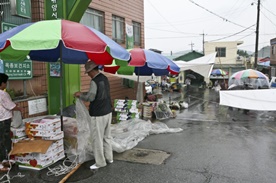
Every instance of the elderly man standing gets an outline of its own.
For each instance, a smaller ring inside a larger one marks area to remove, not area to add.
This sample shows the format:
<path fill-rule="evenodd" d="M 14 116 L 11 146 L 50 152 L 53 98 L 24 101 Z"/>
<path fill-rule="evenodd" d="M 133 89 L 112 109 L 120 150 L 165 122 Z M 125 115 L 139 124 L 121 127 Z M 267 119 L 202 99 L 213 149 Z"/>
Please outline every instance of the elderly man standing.
<path fill-rule="evenodd" d="M 90 61 L 85 64 L 85 72 L 91 77 L 90 90 L 86 93 L 81 92 L 77 92 L 73 95 L 79 98 L 84 101 L 90 101 L 89 109 L 89 113 L 91 118 L 90 125 L 92 132 L 92 137 L 93 137 L 92 141 L 93 151 L 96 163 L 89 168 L 92 169 L 97 169 L 106 166 L 106 163 L 113 163 L 113 155 L 111 143 L 111 134 L 110 129 L 112 117 L 112 106 L 110 94 L 110 89 L 109 82 L 106 76 L 100 72 L 97 65 L 92 61 Z"/>

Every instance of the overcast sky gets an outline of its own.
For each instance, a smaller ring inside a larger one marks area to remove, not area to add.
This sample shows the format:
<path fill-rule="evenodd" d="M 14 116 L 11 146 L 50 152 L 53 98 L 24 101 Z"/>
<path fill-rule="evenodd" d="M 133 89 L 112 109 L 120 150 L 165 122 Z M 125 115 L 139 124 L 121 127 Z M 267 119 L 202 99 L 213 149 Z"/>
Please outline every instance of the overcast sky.
<path fill-rule="evenodd" d="M 152 48 L 160 50 L 166 53 L 182 51 L 187 50 L 191 50 L 191 46 L 193 43 L 193 50 L 202 51 L 203 32 L 205 41 L 243 41 L 244 43 L 237 48 L 254 52 L 255 48 L 257 13 L 257 0 L 144 0 L 145 20 L 145 48 L 147 49 Z M 270 39 L 276 38 L 276 0 L 261 0 L 260 13 L 259 36 L 259 49 L 270 44 Z"/>

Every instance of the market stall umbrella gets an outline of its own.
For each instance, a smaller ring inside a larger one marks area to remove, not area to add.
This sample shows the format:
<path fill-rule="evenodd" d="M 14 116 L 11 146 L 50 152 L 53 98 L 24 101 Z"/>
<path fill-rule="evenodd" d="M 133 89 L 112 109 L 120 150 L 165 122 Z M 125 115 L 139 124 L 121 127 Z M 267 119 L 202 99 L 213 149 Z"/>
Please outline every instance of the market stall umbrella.
<path fill-rule="evenodd" d="M 238 86 L 242 86 L 249 85 L 256 89 L 259 88 L 268 88 L 269 84 L 269 80 L 267 76 L 261 72 L 256 70 L 250 69 L 245 70 L 239 71 L 230 76 L 228 83 L 228 86 L 230 86 L 233 84 L 237 85 Z"/>
<path fill-rule="evenodd" d="M 211 75 L 220 76 L 224 76 L 228 75 L 228 72 L 225 71 L 221 69 L 213 69 L 211 73 Z"/>
<path fill-rule="evenodd" d="M 169 73 L 175 75 L 179 73 L 180 69 L 173 61 L 162 55 L 158 53 L 148 50 L 139 48 L 135 48 L 130 50 L 129 51 L 131 55 L 131 59 L 129 63 L 123 62 L 119 60 L 114 60 L 113 66 L 104 66 L 104 71 L 109 73 L 116 74 L 120 77 L 120 75 L 128 75 L 132 76 L 135 74 L 137 77 L 138 86 L 137 89 L 137 100 L 141 102 L 143 97 L 140 97 L 143 95 L 142 92 L 143 91 L 141 82 L 139 84 L 140 77 L 153 76 L 151 75 L 160 76 L 168 75 Z"/>
<path fill-rule="evenodd" d="M 100 32 L 94 29 L 78 23 L 65 20 L 47 20 L 31 23 L 23 24 L 1 34 L 0 35 L 0 59 L 5 60 L 23 61 L 28 57 L 32 60 L 38 61 L 53 62 L 59 61 L 70 64 L 85 64 L 89 59 L 100 65 L 112 64 L 114 58 L 124 62 L 129 61 L 130 57 L 129 52 L 112 40 Z M 63 115 L 62 111 L 63 107 L 62 100 L 62 77 L 61 75 L 60 98 L 61 121 Z"/>
<path fill-rule="evenodd" d="M 162 55 L 158 53 L 148 50 L 139 48 L 135 48 L 130 50 L 129 51 L 131 55 L 131 59 L 129 63 L 118 60 L 115 59 L 115 60 L 112 66 L 104 66 L 104 71 L 107 72 L 115 74 L 115 73 L 125 75 L 133 75 L 134 72 L 137 76 L 151 76 L 153 73 L 155 76 L 159 76 L 168 75 L 170 72 L 173 76 L 179 73 L 180 69 L 173 61 Z"/>

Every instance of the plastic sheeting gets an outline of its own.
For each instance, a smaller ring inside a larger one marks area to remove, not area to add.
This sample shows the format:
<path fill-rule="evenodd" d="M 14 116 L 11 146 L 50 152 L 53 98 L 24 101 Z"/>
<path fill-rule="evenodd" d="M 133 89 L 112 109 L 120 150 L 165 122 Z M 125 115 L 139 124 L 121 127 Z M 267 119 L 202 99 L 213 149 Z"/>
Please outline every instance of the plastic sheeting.
<path fill-rule="evenodd" d="M 151 134 L 170 133 L 174 133 L 183 131 L 183 129 L 179 128 L 169 128 L 166 124 L 159 122 L 152 123 L 151 121 L 147 121 L 140 119 L 134 119 L 130 120 L 124 121 L 114 125 L 112 125 L 111 130 L 111 132 L 113 139 L 112 145 L 113 151 L 120 153 L 133 148 L 134 147 L 147 136 Z"/>
<path fill-rule="evenodd" d="M 199 58 L 193 60 L 187 61 L 173 61 L 180 67 L 180 71 L 191 70 L 192 70 L 197 73 L 201 75 L 206 78 L 209 78 L 214 65 L 216 56 L 216 52 L 215 52 Z"/>
<path fill-rule="evenodd" d="M 233 107 L 251 110 L 268 111 L 276 111 L 276 90 L 274 89 L 263 89 L 261 90 L 242 90 L 220 91 L 220 105 L 230 106 Z"/>
<path fill-rule="evenodd" d="M 131 119 L 133 120 L 123 121 L 119 123 L 111 125 L 112 145 L 113 151 L 120 153 L 133 148 L 134 147 L 147 136 L 151 134 L 170 133 L 174 133 L 184 131 L 180 128 L 169 128 L 166 124 L 159 122 L 152 123 L 151 121 L 147 121 L 139 119 Z M 77 162 L 80 163 L 93 159 L 93 152 L 91 143 L 92 135 L 92 131 L 89 124 L 90 121 L 88 111 L 86 107 L 83 102 L 78 99 L 76 101 L 76 124 L 78 129 L 77 136 L 77 142 L 76 149 L 70 149 L 66 151 L 69 157 L 72 155 L 77 156 Z M 66 131 L 64 136 L 67 136 Z M 73 145 L 69 147 L 76 146 Z"/>

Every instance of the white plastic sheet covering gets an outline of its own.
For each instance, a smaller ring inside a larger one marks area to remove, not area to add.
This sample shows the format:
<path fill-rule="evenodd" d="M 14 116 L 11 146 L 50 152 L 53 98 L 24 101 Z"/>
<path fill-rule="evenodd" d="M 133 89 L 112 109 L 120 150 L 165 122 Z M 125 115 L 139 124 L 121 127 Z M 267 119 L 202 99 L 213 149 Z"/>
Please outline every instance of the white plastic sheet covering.
<path fill-rule="evenodd" d="M 147 136 L 151 134 L 170 133 L 175 133 L 183 131 L 183 129 L 179 128 L 169 128 L 166 124 L 159 122 L 152 123 L 150 120 L 146 121 L 141 119 L 133 119 L 131 120 L 123 121 L 117 124 L 112 125 L 111 130 L 111 132 L 113 139 L 112 145 L 113 151 L 120 153 L 133 148 L 134 147 Z"/>
<path fill-rule="evenodd" d="M 199 58 L 193 60 L 187 61 L 174 61 L 175 64 L 180 67 L 180 71 L 191 70 L 192 70 L 197 73 L 201 75 L 206 78 L 209 78 L 214 65 L 215 60 L 216 52 L 215 52 Z"/>
<path fill-rule="evenodd" d="M 147 136 L 151 134 L 172 133 L 180 132 L 184 129 L 178 128 L 169 128 L 166 124 L 159 122 L 152 123 L 151 121 L 147 121 L 139 119 L 131 119 L 133 120 L 123 121 L 117 124 L 112 124 L 111 129 L 111 133 L 113 138 L 112 145 L 113 151 L 120 153 L 133 148 L 134 147 Z M 76 101 L 76 120 L 78 128 L 77 139 L 77 150 L 75 151 L 68 152 L 69 156 L 73 154 L 77 156 L 77 162 L 80 163 L 93 159 L 92 147 L 91 142 L 92 137 L 91 130 L 89 123 L 89 117 L 88 111 L 82 101 L 78 99 Z"/>
<path fill-rule="evenodd" d="M 262 89 L 258 90 L 236 90 L 224 91 L 220 91 L 220 105 L 230 106 L 233 107 L 252 110 L 269 111 L 276 111 L 276 90 L 274 89 Z"/>

